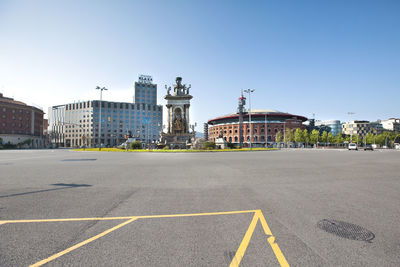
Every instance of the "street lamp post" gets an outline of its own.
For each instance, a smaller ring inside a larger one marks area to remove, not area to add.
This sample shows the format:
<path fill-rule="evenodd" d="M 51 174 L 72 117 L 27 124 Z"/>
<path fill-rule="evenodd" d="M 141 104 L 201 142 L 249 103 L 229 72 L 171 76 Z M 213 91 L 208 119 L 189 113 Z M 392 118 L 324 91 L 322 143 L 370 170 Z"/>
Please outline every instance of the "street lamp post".
<path fill-rule="evenodd" d="M 102 117 L 101 119 L 102 111 L 102 94 L 103 90 L 108 90 L 108 89 L 104 87 L 100 87 L 98 86 L 97 85 L 96 90 L 100 90 L 100 100 L 99 107 L 100 105 L 99 110 L 99 151 L 101 151 L 101 123 Z"/>
<path fill-rule="evenodd" d="M 351 128 L 351 132 L 350 143 L 352 143 L 352 139 L 353 131 L 354 123 L 353 123 Z M 350 117 L 350 122 L 351 124 L 352 115 L 356 114 L 353 112 L 349 112 L 347 113 Z"/>
<path fill-rule="evenodd" d="M 283 123 L 284 129 L 284 148 L 286 146 L 287 149 L 286 136 L 286 127 L 285 129 L 286 125 L 286 119 Z"/>
<path fill-rule="evenodd" d="M 268 147 L 268 140 L 267 125 L 267 111 L 265 114 L 265 123 L 264 127 L 265 135 L 264 133 L 265 141 L 265 147 Z"/>
<path fill-rule="evenodd" d="M 246 89 L 248 90 L 244 90 L 247 94 L 248 92 L 249 98 L 249 120 L 250 136 L 250 151 L 252 148 L 252 135 L 251 118 L 251 93 L 255 91 L 255 89 Z"/>

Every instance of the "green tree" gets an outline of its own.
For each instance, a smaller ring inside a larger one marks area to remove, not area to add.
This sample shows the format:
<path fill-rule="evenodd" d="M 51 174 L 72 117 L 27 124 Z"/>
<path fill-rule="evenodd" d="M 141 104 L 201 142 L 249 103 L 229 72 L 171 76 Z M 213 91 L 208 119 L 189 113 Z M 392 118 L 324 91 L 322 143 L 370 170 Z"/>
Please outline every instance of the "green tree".
<path fill-rule="evenodd" d="M 315 144 L 316 144 L 319 138 L 318 139 L 319 135 L 319 131 L 315 129 L 310 133 L 310 143 L 314 145 Z"/>
<path fill-rule="evenodd" d="M 335 136 L 330 132 L 328 135 L 328 143 L 334 143 L 335 141 Z"/>
<path fill-rule="evenodd" d="M 322 142 L 327 143 L 328 139 L 327 141 L 328 133 L 326 131 L 322 131 L 324 132 L 322 133 L 320 142 Z"/>
<path fill-rule="evenodd" d="M 282 142 L 282 135 L 280 131 L 279 131 L 276 133 L 275 140 L 277 143 Z"/>
<path fill-rule="evenodd" d="M 382 145 L 381 146 L 385 144 L 385 138 L 386 138 L 384 134 L 383 133 L 378 135 L 375 137 L 375 140 L 376 144 Z"/>
<path fill-rule="evenodd" d="M 305 142 L 303 134 L 303 131 L 299 128 L 298 127 L 295 131 L 294 136 L 294 141 L 297 143 L 303 143 Z"/>
<path fill-rule="evenodd" d="M 303 134 L 303 139 L 306 144 L 307 146 L 310 141 L 310 137 L 307 129 L 304 129 Z"/>
<path fill-rule="evenodd" d="M 336 143 L 338 144 L 342 144 L 344 142 L 344 138 L 343 138 L 342 134 L 338 133 L 336 137 Z"/>
<path fill-rule="evenodd" d="M 285 138 L 284 136 L 285 140 L 284 140 L 287 144 L 288 142 L 292 142 L 294 141 L 294 137 L 293 130 L 291 129 L 286 129 L 285 134 Z"/>
<path fill-rule="evenodd" d="M 366 136 L 366 143 L 369 144 L 373 144 L 374 142 L 374 134 L 372 133 L 368 133 Z"/>

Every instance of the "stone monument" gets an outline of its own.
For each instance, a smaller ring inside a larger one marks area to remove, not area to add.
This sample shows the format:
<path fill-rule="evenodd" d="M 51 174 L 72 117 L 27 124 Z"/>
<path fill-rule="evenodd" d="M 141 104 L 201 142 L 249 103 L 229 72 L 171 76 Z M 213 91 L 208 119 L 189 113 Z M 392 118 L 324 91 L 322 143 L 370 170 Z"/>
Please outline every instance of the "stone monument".
<path fill-rule="evenodd" d="M 176 83 L 173 87 L 173 92 L 171 92 L 171 87 L 165 86 L 167 93 L 164 98 L 167 102 L 166 106 L 168 110 L 168 124 L 167 133 L 162 133 L 160 143 L 168 146 L 172 149 L 183 149 L 191 147 L 195 139 L 195 135 L 194 128 L 190 129 L 189 119 L 189 115 L 190 101 L 193 97 L 191 96 L 189 91 L 191 87 L 191 85 L 182 84 L 182 80 L 181 76 L 176 78 Z"/>
<path fill-rule="evenodd" d="M 227 143 L 227 141 L 223 138 L 223 134 L 222 130 L 221 130 L 219 135 L 217 139 L 216 137 L 215 144 L 217 149 L 224 149 L 228 148 Z"/>

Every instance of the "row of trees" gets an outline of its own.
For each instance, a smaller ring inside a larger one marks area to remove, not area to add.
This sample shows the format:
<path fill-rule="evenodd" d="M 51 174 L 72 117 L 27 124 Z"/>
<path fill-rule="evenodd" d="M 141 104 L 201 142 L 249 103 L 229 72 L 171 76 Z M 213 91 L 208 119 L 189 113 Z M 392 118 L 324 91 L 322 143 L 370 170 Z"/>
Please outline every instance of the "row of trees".
<path fill-rule="evenodd" d="M 352 137 L 349 135 L 339 134 L 335 136 L 330 132 L 323 131 L 322 133 L 315 129 L 310 132 L 306 129 L 302 131 L 299 127 L 295 130 L 291 129 L 286 129 L 284 136 L 281 132 L 276 133 L 275 142 L 283 142 L 287 143 L 289 142 L 310 144 L 313 145 L 319 143 L 342 144 L 346 141 L 350 143 L 350 142 L 362 144 L 370 144 L 389 145 L 400 141 L 400 134 L 397 132 L 385 132 L 377 135 L 372 133 L 368 133 L 365 137 L 354 135 Z"/>

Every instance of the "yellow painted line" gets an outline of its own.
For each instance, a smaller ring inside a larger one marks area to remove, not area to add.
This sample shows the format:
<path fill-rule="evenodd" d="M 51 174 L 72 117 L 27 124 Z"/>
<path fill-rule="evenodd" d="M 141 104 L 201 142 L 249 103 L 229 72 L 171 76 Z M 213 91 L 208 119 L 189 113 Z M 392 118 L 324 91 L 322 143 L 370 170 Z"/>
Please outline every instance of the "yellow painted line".
<path fill-rule="evenodd" d="M 221 212 L 201 213 L 184 214 L 180 214 L 160 215 L 155 215 L 141 216 L 137 216 L 137 217 L 142 219 L 155 218 L 165 218 L 184 217 L 204 216 L 219 215 L 239 214 L 250 213 L 254 213 L 258 210 L 246 210 L 244 211 L 235 211 Z"/>
<path fill-rule="evenodd" d="M 259 218 L 257 213 L 255 213 L 252 220 L 238 249 L 230 265 L 230 267 L 238 267 L 244 255 L 249 243 L 254 231 L 257 224 Z"/>
<path fill-rule="evenodd" d="M 137 217 L 134 217 L 122 223 L 103 232 L 95 236 L 77 244 L 71 247 L 53 255 L 32 265 L 29 266 L 32 267 L 36 267 L 41 266 L 68 253 L 85 245 L 116 230 L 138 219 Z"/>
<path fill-rule="evenodd" d="M 18 220 L 12 220 L 0 221 L 0 224 L 13 223 L 25 223 L 44 222 L 59 222 L 78 221 L 91 221 L 96 220 L 94 221 L 107 220 L 123 220 L 130 219 L 137 216 L 129 216 L 125 217 L 113 217 L 93 218 L 71 218 L 51 219 L 46 219 Z"/>
<path fill-rule="evenodd" d="M 275 237 L 273 236 L 271 236 L 267 239 L 273 251 L 274 251 L 275 255 L 279 262 L 282 267 L 289 267 L 289 265 L 285 257 L 281 251 L 277 243 L 275 243 Z"/>
<path fill-rule="evenodd" d="M 33 267 L 40 266 L 49 262 L 78 248 L 87 244 L 115 230 L 124 226 L 129 223 L 138 219 L 163 218 L 190 217 L 201 216 L 224 215 L 235 214 L 254 213 L 254 215 L 247 231 L 229 267 L 235 267 L 239 265 L 244 255 L 259 219 L 265 233 L 268 237 L 268 241 L 275 255 L 281 266 L 288 267 L 289 265 L 286 259 L 275 240 L 275 239 L 261 211 L 262 210 L 244 210 L 242 211 L 215 212 L 205 213 L 177 214 L 157 215 L 135 216 L 91 218 L 76 218 L 54 219 L 44 219 L 22 220 L 6 220 L 0 221 L 0 225 L 10 223 L 23 223 L 46 222 L 58 222 L 81 221 L 86 221 L 119 220 L 128 220 L 93 237 L 71 247 L 37 263 L 30 265 Z"/>
<path fill-rule="evenodd" d="M 266 235 L 271 236 L 272 236 L 272 233 L 265 219 L 265 218 L 262 213 L 261 210 L 259 210 L 255 212 L 257 213 L 261 223 L 264 231 Z"/>
<path fill-rule="evenodd" d="M 42 219 L 14 220 L 10 220 L 0 221 L 0 224 L 11 223 L 24 223 L 47 222 L 57 222 L 80 221 L 86 221 L 117 220 L 124 220 L 134 218 L 140 219 L 159 218 L 165 218 L 184 217 L 201 216 L 222 215 L 235 214 L 254 213 L 258 210 L 246 210 L 244 211 L 237 211 L 219 212 L 203 213 L 183 214 L 179 214 L 157 215 L 134 216 L 116 217 L 110 217 L 88 218 L 72 218 L 50 219 Z"/>
<path fill-rule="evenodd" d="M 273 236 L 271 231 L 263 215 L 261 210 L 259 210 L 255 213 L 258 215 L 258 219 L 259 218 L 263 228 L 266 235 L 269 235 L 268 239 L 267 239 L 278 261 L 282 267 L 289 267 L 289 265 L 286 259 L 278 245 L 275 241 L 275 237 Z"/>

